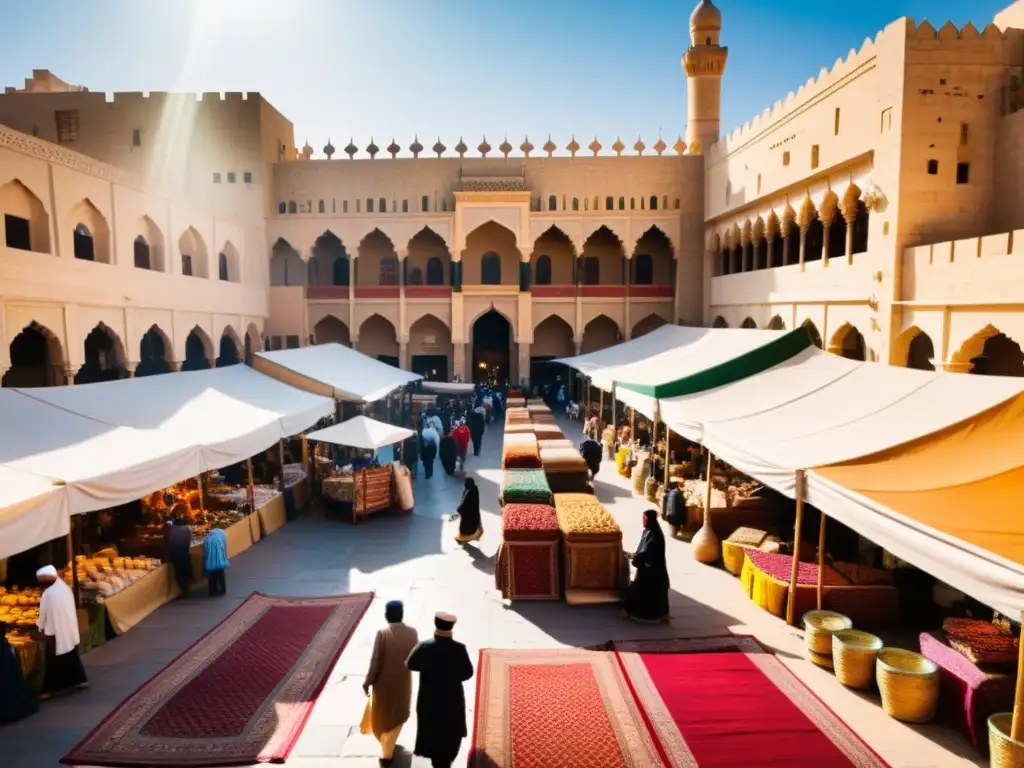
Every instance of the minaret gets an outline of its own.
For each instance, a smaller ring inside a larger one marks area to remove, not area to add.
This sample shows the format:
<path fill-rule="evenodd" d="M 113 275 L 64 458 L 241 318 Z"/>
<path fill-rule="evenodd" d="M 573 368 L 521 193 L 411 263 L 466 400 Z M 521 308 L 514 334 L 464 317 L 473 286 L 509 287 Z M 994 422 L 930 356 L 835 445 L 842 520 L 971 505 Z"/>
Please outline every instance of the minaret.
<path fill-rule="evenodd" d="M 727 61 L 728 49 L 719 45 L 722 20 L 722 14 L 710 0 L 701 0 L 690 17 L 690 31 L 691 45 L 682 58 L 682 64 L 688 79 L 688 109 L 686 131 L 686 143 L 691 154 L 701 154 L 719 139 L 721 104 L 721 80 Z"/>

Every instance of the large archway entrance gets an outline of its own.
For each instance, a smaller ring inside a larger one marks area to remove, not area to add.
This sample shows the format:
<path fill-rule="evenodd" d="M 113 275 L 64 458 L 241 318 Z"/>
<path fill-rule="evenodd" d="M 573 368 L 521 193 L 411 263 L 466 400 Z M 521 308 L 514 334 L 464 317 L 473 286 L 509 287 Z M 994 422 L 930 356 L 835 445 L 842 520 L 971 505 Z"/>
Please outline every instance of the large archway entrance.
<path fill-rule="evenodd" d="M 506 381 L 512 382 L 511 367 L 512 330 L 509 321 L 500 313 L 492 309 L 477 319 L 473 326 L 472 339 L 473 348 L 472 381 L 504 386 Z"/>
<path fill-rule="evenodd" d="M 170 344 L 160 328 L 154 325 L 144 334 L 140 342 L 140 361 L 134 374 L 136 378 L 154 375 L 159 375 L 171 372 L 171 367 L 167 358 Z"/>
<path fill-rule="evenodd" d="M 558 358 L 570 357 L 575 354 L 575 346 L 573 340 L 573 330 L 566 320 L 557 315 L 551 315 L 538 324 L 534 331 L 534 340 L 531 346 L 530 371 L 530 387 L 539 387 L 542 392 L 546 391 L 549 399 L 553 399 L 561 385 L 566 385 L 569 397 L 573 396 L 572 379 L 571 371 L 563 365 L 557 365 L 550 362 Z"/>
<path fill-rule="evenodd" d="M 124 357 L 120 341 L 108 327 L 101 322 L 89 333 L 84 342 L 84 355 L 85 361 L 74 378 L 74 384 L 86 384 L 117 380 L 124 377 L 123 361 Z"/>
<path fill-rule="evenodd" d="M 50 331 L 37 323 L 33 322 L 19 333 L 12 341 L 9 347 L 11 367 L 4 375 L 2 381 L 2 387 L 42 387 L 63 385 L 63 351 L 60 343 Z"/>
<path fill-rule="evenodd" d="M 1012 339 L 1001 332 L 999 332 L 985 340 L 981 354 L 971 359 L 973 366 L 971 373 L 981 375 L 990 375 L 1024 377 L 1024 353 L 1019 345 Z"/>

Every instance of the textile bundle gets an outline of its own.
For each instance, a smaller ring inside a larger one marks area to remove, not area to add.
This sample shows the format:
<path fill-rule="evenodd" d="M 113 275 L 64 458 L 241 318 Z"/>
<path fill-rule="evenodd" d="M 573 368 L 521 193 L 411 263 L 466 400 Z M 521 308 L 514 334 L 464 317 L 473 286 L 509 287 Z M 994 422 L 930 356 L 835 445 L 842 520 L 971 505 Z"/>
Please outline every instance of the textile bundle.
<path fill-rule="evenodd" d="M 586 493 L 590 492 L 589 477 L 589 471 L 585 461 L 574 448 L 542 448 L 539 455 L 553 493 Z"/>
<path fill-rule="evenodd" d="M 552 494 L 544 472 L 538 469 L 505 469 L 500 496 L 501 504 L 545 504 L 549 505 L 553 504 Z"/>
<path fill-rule="evenodd" d="M 536 438 L 530 433 L 505 435 L 502 454 L 502 465 L 504 469 L 540 469 L 542 465 Z"/>
<path fill-rule="evenodd" d="M 526 401 L 522 396 L 516 397 L 511 395 L 511 392 L 510 395 L 507 399 L 507 406 L 511 408 L 526 408 Z"/>
<path fill-rule="evenodd" d="M 506 440 L 509 435 L 518 434 L 527 434 L 534 437 L 534 428 L 532 424 L 528 422 L 512 422 L 505 425 L 505 432 Z"/>
<path fill-rule="evenodd" d="M 530 422 L 530 413 L 526 408 L 520 407 L 510 407 L 506 411 L 506 422 Z"/>
<path fill-rule="evenodd" d="M 555 439 L 564 439 L 564 435 L 560 429 L 554 425 L 540 424 L 534 423 L 533 427 L 533 431 L 537 438 L 546 440 Z"/>

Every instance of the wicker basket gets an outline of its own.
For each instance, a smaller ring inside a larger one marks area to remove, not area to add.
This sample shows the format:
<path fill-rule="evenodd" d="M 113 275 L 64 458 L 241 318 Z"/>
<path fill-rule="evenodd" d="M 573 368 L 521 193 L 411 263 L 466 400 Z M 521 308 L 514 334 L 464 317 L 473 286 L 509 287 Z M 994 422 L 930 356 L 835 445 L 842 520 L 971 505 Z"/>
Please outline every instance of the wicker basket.
<path fill-rule="evenodd" d="M 881 639 L 863 631 L 850 629 L 837 632 L 832 635 L 832 656 L 836 677 L 842 684 L 852 688 L 867 689 L 871 687 L 874 681 L 877 655 L 883 646 Z"/>
<path fill-rule="evenodd" d="M 988 720 L 988 725 L 990 756 L 990 768 L 1018 768 L 1024 764 L 1024 742 L 1013 740 L 1010 735 L 1012 712 L 994 714 Z"/>
<path fill-rule="evenodd" d="M 832 635 L 836 632 L 852 629 L 852 620 L 837 612 L 816 610 L 807 612 L 803 617 L 803 622 L 809 660 L 818 665 L 832 668 Z"/>
<path fill-rule="evenodd" d="M 934 717 L 938 701 L 940 684 L 938 666 L 932 661 L 917 653 L 897 648 L 881 648 L 876 659 L 876 677 L 881 696 L 884 711 L 893 718 L 904 722 L 915 723 L 928 722 Z"/>

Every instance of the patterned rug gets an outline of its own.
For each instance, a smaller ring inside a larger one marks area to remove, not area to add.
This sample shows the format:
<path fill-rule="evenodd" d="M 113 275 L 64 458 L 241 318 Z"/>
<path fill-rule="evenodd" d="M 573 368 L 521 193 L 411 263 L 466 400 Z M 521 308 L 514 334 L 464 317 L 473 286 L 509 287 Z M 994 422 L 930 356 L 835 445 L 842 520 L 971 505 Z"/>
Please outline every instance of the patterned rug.
<path fill-rule="evenodd" d="M 688 640 L 670 640 L 614 644 L 621 667 L 670 768 L 802 765 L 828 767 L 885 768 L 886 764 L 779 661 L 751 637 L 731 636 Z"/>
<path fill-rule="evenodd" d="M 120 767 L 179 766 L 188 768 L 247 765 L 259 762 L 283 762 L 296 742 L 330 672 L 372 600 L 372 593 L 313 598 L 283 598 L 254 593 L 223 621 L 140 688 L 107 717 L 90 735 L 61 760 L 63 764 Z"/>
<path fill-rule="evenodd" d="M 572 766 L 576 768 L 645 768 L 662 764 L 659 753 L 612 653 L 573 649 L 559 650 L 483 650 L 479 664 L 473 746 L 469 762 L 471 768 L 511 768 L 515 766 Z"/>

